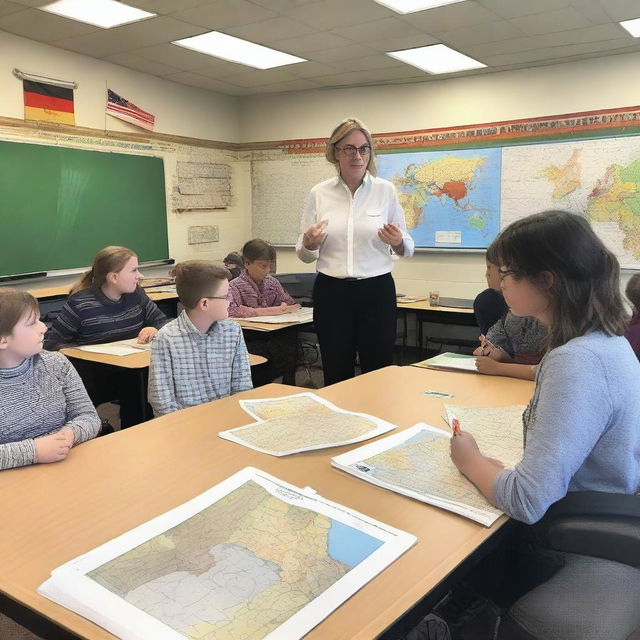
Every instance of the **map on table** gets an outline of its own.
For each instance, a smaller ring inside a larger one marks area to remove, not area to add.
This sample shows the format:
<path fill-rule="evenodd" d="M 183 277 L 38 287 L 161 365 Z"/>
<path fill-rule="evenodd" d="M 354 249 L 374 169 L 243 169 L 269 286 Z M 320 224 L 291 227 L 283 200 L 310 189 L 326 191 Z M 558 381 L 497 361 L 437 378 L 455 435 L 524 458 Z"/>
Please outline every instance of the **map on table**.
<path fill-rule="evenodd" d="M 262 640 L 295 640 L 302 637 L 415 543 L 416 537 L 318 496 L 312 489 L 300 489 L 254 468 L 246 468 L 196 498 L 55 569 L 38 591 L 43 595 L 89 619 L 124 640 Z"/>
<path fill-rule="evenodd" d="M 408 429 L 333 458 L 332 465 L 369 482 L 424 502 L 453 512 L 489 526 L 495 522 L 502 512 L 490 505 L 474 485 L 459 472 L 450 458 L 450 443 L 451 433 L 423 423 L 419 423 Z M 459 418 L 462 430 L 471 432 L 476 439 L 483 454 L 500 460 L 507 466 L 514 466 L 523 455 L 521 418 L 524 407 L 474 408 L 448 406 L 448 416 Z"/>
<path fill-rule="evenodd" d="M 261 452 L 276 456 L 282 456 L 307 451 L 355 443 L 380 435 L 396 428 L 394 425 L 371 415 L 347 411 L 339 408 L 328 401 L 310 392 L 306 392 L 277 398 L 248 400 L 240 400 L 240 406 L 257 421 L 255 423 L 218 433 L 220 437 Z"/>
<path fill-rule="evenodd" d="M 413 363 L 412 366 L 437 369 L 452 370 L 468 371 L 477 373 L 476 360 L 476 356 L 457 353 L 445 352 L 417 363 Z"/>

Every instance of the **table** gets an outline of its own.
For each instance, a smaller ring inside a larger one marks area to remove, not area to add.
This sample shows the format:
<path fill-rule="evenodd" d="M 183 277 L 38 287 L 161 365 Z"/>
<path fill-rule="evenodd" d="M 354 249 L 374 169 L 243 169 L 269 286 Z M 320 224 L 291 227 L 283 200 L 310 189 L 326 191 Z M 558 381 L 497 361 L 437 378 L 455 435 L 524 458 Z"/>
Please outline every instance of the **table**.
<path fill-rule="evenodd" d="M 147 371 L 150 364 L 151 354 L 150 350 L 141 350 L 137 353 L 123 356 L 97 353 L 73 347 L 59 349 L 68 358 L 94 363 L 98 366 L 113 366 L 120 367 L 136 374 L 135 381 L 138 391 L 140 414 L 145 420 L 152 418 L 147 404 Z M 256 366 L 265 363 L 267 359 L 259 355 L 249 354 L 250 367 Z"/>
<path fill-rule="evenodd" d="M 113 636 L 92 623 L 36 594 L 36 589 L 57 566 L 186 501 L 249 464 L 299 487 L 310 485 L 323 496 L 418 536 L 417 544 L 340 607 L 307 636 L 308 640 L 372 640 L 421 601 L 428 608 L 465 566 L 473 562 L 500 537 L 506 517 L 500 518 L 491 528 L 372 485 L 330 467 L 330 458 L 355 446 L 340 447 L 279 458 L 265 455 L 216 437 L 216 432 L 251 422 L 239 406 L 238 398 L 282 396 L 299 390 L 293 387 L 271 385 L 171 414 L 78 446 L 64 462 L 0 472 L 0 491 L 3 497 L 3 525 L 0 529 L 0 608 L 49 640 L 77 638 L 113 640 Z M 316 393 L 346 409 L 369 412 L 404 428 L 423 420 L 441 426 L 442 400 L 421 395 L 428 388 L 453 391 L 457 403 L 499 405 L 528 402 L 534 387 L 529 381 L 391 366 L 323 389 Z"/>
<path fill-rule="evenodd" d="M 404 326 L 403 347 L 406 347 L 407 325 L 407 312 L 411 311 L 416 313 L 416 340 L 419 351 L 420 358 L 422 358 L 422 352 L 424 339 L 423 328 L 423 323 L 427 322 L 438 323 L 460 326 L 478 326 L 472 309 L 435 306 L 431 306 L 428 300 L 405 303 L 398 301 L 397 306 L 398 311 L 403 314 L 404 320 Z"/>

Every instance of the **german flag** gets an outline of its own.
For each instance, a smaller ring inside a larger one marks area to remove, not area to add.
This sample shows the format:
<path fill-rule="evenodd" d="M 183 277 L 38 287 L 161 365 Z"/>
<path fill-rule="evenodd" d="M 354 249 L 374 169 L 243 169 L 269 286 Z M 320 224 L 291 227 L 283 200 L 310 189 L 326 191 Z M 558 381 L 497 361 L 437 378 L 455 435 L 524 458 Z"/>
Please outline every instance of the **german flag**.
<path fill-rule="evenodd" d="M 27 80 L 23 80 L 25 120 L 33 120 L 54 122 L 75 125 L 73 89 L 65 88 L 45 83 Z"/>

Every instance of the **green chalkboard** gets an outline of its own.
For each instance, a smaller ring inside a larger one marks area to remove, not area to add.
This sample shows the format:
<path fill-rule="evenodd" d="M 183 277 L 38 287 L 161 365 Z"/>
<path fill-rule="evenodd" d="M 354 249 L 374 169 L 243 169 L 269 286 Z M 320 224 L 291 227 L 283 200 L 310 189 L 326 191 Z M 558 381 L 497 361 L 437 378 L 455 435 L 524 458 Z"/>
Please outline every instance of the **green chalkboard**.
<path fill-rule="evenodd" d="M 106 245 L 124 245 L 136 252 L 141 262 L 168 258 L 166 203 L 163 160 L 159 158 L 11 142 L 0 142 L 0 276 L 82 267 L 90 265 L 96 252 Z"/>

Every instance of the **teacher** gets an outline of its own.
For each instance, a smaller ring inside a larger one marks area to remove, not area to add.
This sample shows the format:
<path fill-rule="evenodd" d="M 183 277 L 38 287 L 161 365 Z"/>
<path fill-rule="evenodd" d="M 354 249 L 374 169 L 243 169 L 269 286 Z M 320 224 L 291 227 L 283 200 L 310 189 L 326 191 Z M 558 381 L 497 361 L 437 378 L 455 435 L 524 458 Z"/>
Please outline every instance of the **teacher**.
<path fill-rule="evenodd" d="M 297 256 L 307 264 L 316 260 L 318 273 L 313 290 L 314 322 L 318 334 L 326 386 L 355 376 L 356 357 L 358 353 L 362 374 L 392 364 L 396 330 L 396 293 L 391 271 L 394 256 L 410 257 L 414 250 L 414 242 L 407 232 L 404 215 L 395 188 L 391 182 L 377 177 L 371 134 L 360 121 L 349 117 L 340 123 L 329 137 L 325 156 L 336 167 L 338 175 L 315 186 L 311 189 L 301 221 L 301 232 L 296 247 Z"/>

